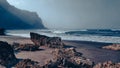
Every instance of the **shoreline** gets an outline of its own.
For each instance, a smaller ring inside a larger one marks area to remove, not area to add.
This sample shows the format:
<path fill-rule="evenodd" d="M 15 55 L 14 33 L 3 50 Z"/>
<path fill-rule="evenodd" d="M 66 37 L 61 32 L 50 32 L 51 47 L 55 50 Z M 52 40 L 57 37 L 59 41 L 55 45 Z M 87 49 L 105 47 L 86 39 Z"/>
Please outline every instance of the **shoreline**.
<path fill-rule="evenodd" d="M 83 56 L 89 59 L 97 64 L 97 63 L 101 63 L 106 61 L 119 62 L 120 62 L 120 57 L 119 59 L 120 55 L 120 52 L 118 51 L 109 50 L 105 49 L 102 49 L 102 46 L 105 46 L 111 44 L 109 43 L 103 43 L 95 42 L 81 41 L 71 41 L 63 40 L 64 43 L 69 47 L 75 47 L 77 51 L 83 54 Z M 43 60 L 37 56 L 40 56 L 44 58 L 48 58 L 49 60 L 48 55 L 43 54 L 46 53 L 50 55 L 49 52 L 50 54 L 51 49 L 49 50 L 47 52 L 47 50 L 32 52 L 21 52 L 15 55 L 19 58 L 25 58 L 23 59 L 28 58 L 35 60 L 40 60 L 38 59 Z M 0 36 L 0 41 L 6 41 L 10 44 L 12 44 L 14 42 L 23 43 L 21 44 L 28 43 L 32 44 L 32 41 L 28 38 L 16 36 Z M 47 48 L 41 47 L 39 48 L 44 49 L 45 49 Z M 25 56 L 28 55 L 30 56 Z M 42 54 L 39 54 L 40 53 Z"/>

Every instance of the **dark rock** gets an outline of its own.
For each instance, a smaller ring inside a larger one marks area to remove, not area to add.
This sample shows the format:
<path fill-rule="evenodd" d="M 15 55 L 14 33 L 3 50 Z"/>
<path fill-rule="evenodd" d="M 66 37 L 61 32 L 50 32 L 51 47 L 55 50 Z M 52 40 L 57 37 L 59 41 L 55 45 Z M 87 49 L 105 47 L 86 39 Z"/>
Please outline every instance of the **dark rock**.
<path fill-rule="evenodd" d="M 41 68 L 38 64 L 38 62 L 30 60 L 31 59 L 24 59 L 22 60 L 14 66 L 16 67 L 14 68 Z"/>
<path fill-rule="evenodd" d="M 5 29 L 1 28 L 0 29 L 0 35 L 5 35 Z"/>
<path fill-rule="evenodd" d="M 41 35 L 36 33 L 30 32 L 30 35 L 31 39 L 35 45 L 44 46 L 46 46 L 52 48 L 62 48 L 64 46 L 62 41 L 60 37 L 50 37 L 43 35 Z"/>
<path fill-rule="evenodd" d="M 16 61 L 16 57 L 15 57 L 13 48 L 10 46 L 12 45 L 10 45 L 6 42 L 4 42 L 0 41 L 0 64 L 4 66 L 9 66 L 13 65 Z"/>
<path fill-rule="evenodd" d="M 56 57 L 54 59 L 47 62 L 43 67 L 46 68 L 93 68 L 94 63 L 88 59 L 85 58 L 80 55 L 80 53 L 76 52 L 77 51 L 73 48 L 69 48 L 65 49 L 63 48 L 61 49 L 55 49 L 55 51 L 53 51 L 53 55 Z"/>
<path fill-rule="evenodd" d="M 12 46 L 15 51 L 34 51 L 39 50 L 39 46 L 38 45 L 30 44 L 25 44 L 13 43 L 13 45 Z"/>

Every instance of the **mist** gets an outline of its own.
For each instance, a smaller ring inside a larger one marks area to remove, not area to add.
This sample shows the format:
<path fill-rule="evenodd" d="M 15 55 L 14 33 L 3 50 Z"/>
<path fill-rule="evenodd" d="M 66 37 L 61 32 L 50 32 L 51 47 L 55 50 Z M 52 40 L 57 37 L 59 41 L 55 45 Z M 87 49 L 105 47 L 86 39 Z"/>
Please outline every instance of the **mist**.
<path fill-rule="evenodd" d="M 120 29 L 120 0 L 36 0 L 38 1 L 30 0 L 8 0 L 9 3 L 14 6 L 20 9 L 26 10 L 34 12 L 36 12 L 42 20 L 44 25 L 48 28 L 53 29 Z"/>

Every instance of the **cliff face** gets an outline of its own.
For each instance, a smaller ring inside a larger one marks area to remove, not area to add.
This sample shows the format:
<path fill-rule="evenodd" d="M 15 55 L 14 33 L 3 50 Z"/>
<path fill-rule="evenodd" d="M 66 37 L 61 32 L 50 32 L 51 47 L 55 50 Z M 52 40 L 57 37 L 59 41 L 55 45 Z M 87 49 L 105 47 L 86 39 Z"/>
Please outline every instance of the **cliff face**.
<path fill-rule="evenodd" d="M 13 6 L 12 6 L 5 0 L 0 0 L 0 26 L 1 28 L 12 29 L 33 29 L 38 28 L 42 29 L 45 28 L 43 24 L 42 25 L 42 21 L 37 14 L 38 13 L 32 12 L 31 12 L 23 10 L 18 9 Z"/>

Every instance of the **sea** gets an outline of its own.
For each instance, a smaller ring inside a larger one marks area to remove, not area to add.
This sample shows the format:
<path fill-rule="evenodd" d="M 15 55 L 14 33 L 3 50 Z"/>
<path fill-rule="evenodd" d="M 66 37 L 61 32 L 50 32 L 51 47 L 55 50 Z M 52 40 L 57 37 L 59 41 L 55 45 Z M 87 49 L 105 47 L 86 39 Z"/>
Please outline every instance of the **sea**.
<path fill-rule="evenodd" d="M 6 33 L 8 35 L 18 36 L 30 38 L 30 32 L 34 32 L 39 34 L 44 35 L 51 37 L 60 37 L 64 40 L 79 41 L 84 41 L 95 42 L 110 43 L 120 43 L 120 29 L 86 29 L 82 30 L 84 29 L 80 30 L 64 30 L 50 29 L 33 29 L 31 30 L 7 30 Z"/>

